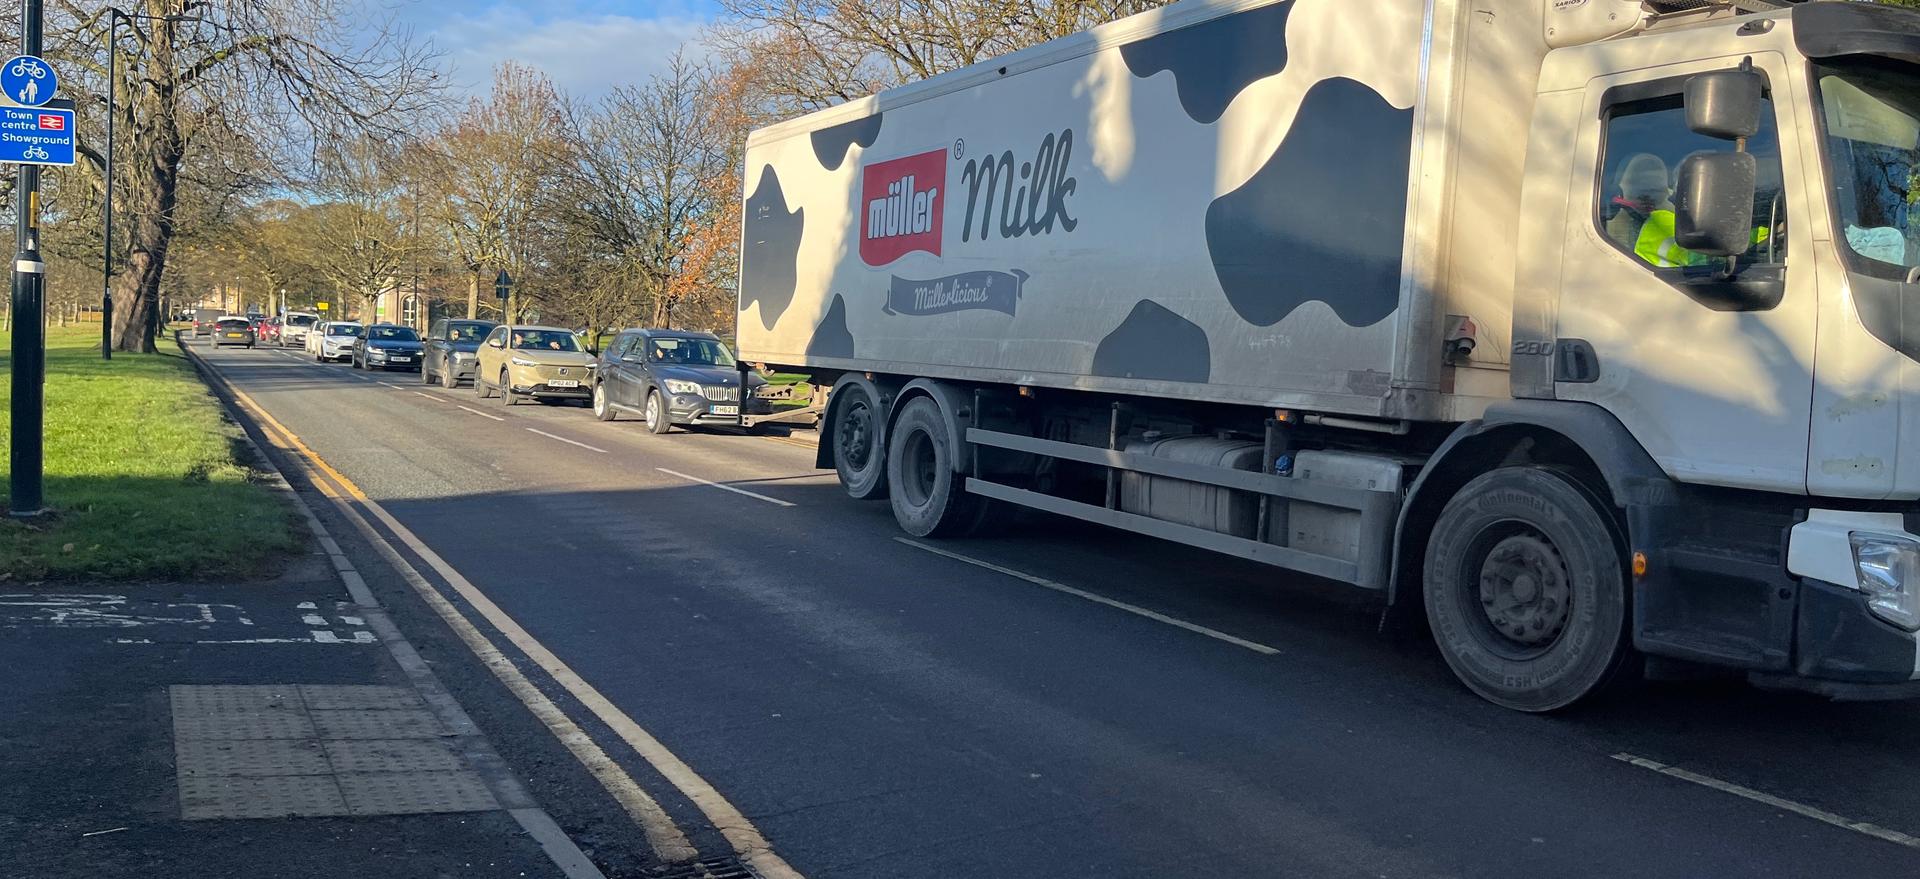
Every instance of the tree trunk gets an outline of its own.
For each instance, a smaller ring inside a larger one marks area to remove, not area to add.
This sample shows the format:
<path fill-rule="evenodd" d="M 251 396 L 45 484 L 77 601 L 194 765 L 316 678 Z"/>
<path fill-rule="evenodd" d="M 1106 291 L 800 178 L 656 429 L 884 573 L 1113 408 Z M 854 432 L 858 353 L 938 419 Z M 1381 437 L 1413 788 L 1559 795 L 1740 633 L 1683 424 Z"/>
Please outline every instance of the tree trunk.
<path fill-rule="evenodd" d="M 470 271 L 468 281 L 467 308 L 466 315 L 468 319 L 477 319 L 478 309 L 479 285 L 479 275 L 477 271 Z"/>
<path fill-rule="evenodd" d="M 159 149 L 149 158 L 143 171 L 145 186 L 128 188 L 146 192 L 132 203 L 128 267 L 115 280 L 116 317 L 114 347 L 122 351 L 152 353 L 159 322 L 159 292 L 175 227 L 173 218 L 178 192 L 178 175 L 183 153 L 176 147 Z"/>

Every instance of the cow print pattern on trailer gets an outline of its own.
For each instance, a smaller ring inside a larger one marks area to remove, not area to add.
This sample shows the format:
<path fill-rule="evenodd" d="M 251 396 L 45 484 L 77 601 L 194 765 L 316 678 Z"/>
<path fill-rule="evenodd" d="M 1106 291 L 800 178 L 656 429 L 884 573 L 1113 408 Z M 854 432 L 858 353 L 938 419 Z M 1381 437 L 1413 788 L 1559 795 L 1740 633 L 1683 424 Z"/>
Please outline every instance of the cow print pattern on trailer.
<path fill-rule="evenodd" d="M 1210 343 L 1204 329 L 1163 306 L 1149 300 L 1139 301 L 1124 322 L 1102 340 L 1096 348 L 1091 368 L 1092 374 L 1120 378 L 1204 383 L 1210 379 L 1211 365 Z"/>
<path fill-rule="evenodd" d="M 1132 75 L 1144 79 L 1171 69 L 1183 109 L 1196 123 L 1211 124 L 1218 120 L 1235 97 L 1250 84 L 1281 72 L 1287 65 L 1286 23 L 1295 3 L 1290 1 L 1226 16 L 1121 46 L 1120 52 Z"/>
<path fill-rule="evenodd" d="M 1272 326 L 1309 301 L 1322 300 L 1350 327 L 1376 324 L 1398 309 L 1413 112 L 1395 108 L 1373 89 L 1352 79 L 1336 78 L 1316 83 L 1303 99 L 1293 125 L 1275 154 L 1242 187 L 1213 201 L 1206 214 L 1206 237 L 1217 278 L 1230 304 L 1243 319 L 1258 326 Z"/>
<path fill-rule="evenodd" d="M 883 114 L 877 113 L 871 116 L 839 124 L 815 131 L 810 134 L 811 145 L 818 161 L 827 171 L 837 171 L 849 154 L 852 145 L 858 144 L 863 149 L 873 146 L 881 130 Z"/>
<path fill-rule="evenodd" d="M 851 359 L 855 357 L 854 339 L 848 326 L 846 302 L 841 295 L 835 294 L 826 313 L 817 327 L 806 349 L 806 356 L 810 358 L 818 357 Z"/>
<path fill-rule="evenodd" d="M 759 302 L 761 321 L 770 331 L 795 297 L 797 266 L 804 223 L 804 209 L 789 210 L 779 180 L 772 166 L 766 165 L 752 197 L 745 202 L 740 310 L 744 312 L 750 303 Z"/>

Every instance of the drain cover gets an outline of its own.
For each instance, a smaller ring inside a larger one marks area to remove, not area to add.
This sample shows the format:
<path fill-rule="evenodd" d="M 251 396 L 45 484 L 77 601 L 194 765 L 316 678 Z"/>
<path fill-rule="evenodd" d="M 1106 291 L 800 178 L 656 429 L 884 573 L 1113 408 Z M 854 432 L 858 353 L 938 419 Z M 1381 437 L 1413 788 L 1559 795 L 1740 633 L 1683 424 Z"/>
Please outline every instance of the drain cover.
<path fill-rule="evenodd" d="M 669 865 L 644 874 L 649 879 L 761 879 L 760 875 L 735 858 L 715 858 L 684 864 Z"/>

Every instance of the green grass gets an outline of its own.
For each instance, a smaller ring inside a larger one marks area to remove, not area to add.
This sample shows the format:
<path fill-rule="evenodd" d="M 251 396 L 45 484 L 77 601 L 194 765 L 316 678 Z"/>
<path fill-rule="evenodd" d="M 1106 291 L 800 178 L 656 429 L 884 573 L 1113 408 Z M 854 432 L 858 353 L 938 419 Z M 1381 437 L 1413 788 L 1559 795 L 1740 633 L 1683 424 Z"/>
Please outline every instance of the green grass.
<path fill-rule="evenodd" d="M 241 430 L 231 422 L 185 358 L 168 342 L 157 355 L 116 354 L 110 363 L 99 359 L 97 325 L 48 330 L 44 500 L 53 513 L 39 522 L 0 521 L 0 575 L 13 581 L 98 579 L 141 580 L 239 577 L 267 572 L 298 544 L 291 510 L 235 458 L 243 443 Z M 11 405 L 11 340 L 0 333 L 0 412 Z M 12 430 L 5 417 L 0 420 L 0 499 L 7 495 Z"/>

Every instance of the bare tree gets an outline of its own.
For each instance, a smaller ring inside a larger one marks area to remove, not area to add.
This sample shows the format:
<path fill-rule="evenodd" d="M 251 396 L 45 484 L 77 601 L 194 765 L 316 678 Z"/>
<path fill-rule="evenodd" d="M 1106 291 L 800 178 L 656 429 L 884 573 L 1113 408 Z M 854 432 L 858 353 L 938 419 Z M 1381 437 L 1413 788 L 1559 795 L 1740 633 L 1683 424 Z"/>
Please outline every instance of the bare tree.
<path fill-rule="evenodd" d="M 477 316 L 482 273 L 491 268 L 521 272 L 530 249 L 525 239 L 542 188 L 551 184 L 556 168 L 568 160 L 572 146 L 566 136 L 561 97 L 547 76 L 531 68 L 509 62 L 496 69 L 492 90 L 485 100 L 476 99 L 429 145 L 422 173 L 432 192 L 425 202 L 440 226 L 452 255 L 468 272 L 468 317 Z"/>
<path fill-rule="evenodd" d="M 120 138 L 116 167 L 127 229 L 127 267 L 116 282 L 117 348 L 148 351 L 169 253 L 179 229 L 179 207 L 188 169 L 201 165 L 214 167 L 234 155 L 274 155 L 280 168 L 289 166 L 316 144 L 338 140 L 348 129 L 395 135 L 405 118 L 424 109 L 437 94 L 429 57 L 402 32 L 382 25 L 356 4 L 335 0 L 141 0 L 133 10 L 146 18 L 121 26 L 119 44 L 104 48 L 110 21 L 103 8 L 70 0 L 55 0 L 61 20 L 53 42 L 65 57 L 76 60 L 90 82 L 104 83 L 108 52 L 115 53 L 122 76 L 116 100 Z M 80 150 L 96 177 L 104 168 L 103 144 L 87 141 Z M 93 106 L 105 105 L 104 88 L 80 99 Z"/>
<path fill-rule="evenodd" d="M 398 171 L 398 150 L 362 137 L 323 150 L 316 190 L 325 200 L 314 208 L 315 266 L 334 283 L 341 296 L 355 296 L 363 314 L 371 314 L 376 297 L 399 288 L 403 273 L 409 268 L 421 243 L 402 205 L 404 179 Z"/>

